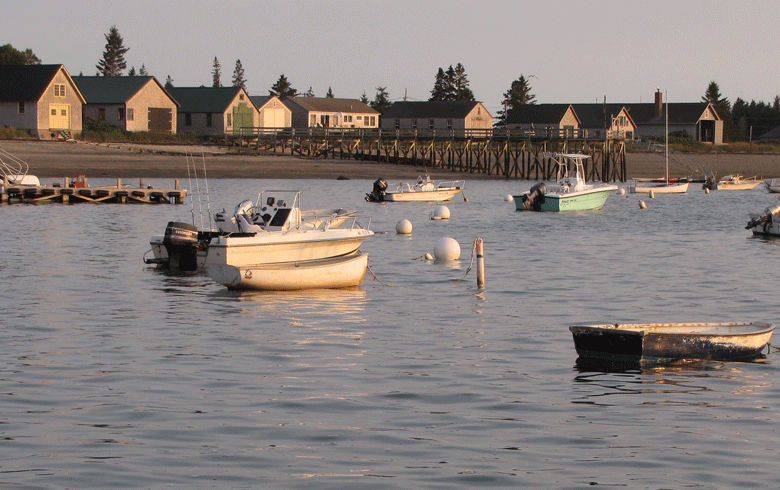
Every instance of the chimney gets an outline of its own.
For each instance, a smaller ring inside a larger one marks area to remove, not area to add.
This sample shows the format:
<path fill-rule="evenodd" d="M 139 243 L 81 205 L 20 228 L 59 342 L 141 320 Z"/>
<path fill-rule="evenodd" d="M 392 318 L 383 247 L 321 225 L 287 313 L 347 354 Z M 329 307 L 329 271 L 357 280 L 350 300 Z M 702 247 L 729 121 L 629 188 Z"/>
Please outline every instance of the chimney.
<path fill-rule="evenodd" d="M 660 118 L 663 114 L 663 99 L 662 94 L 658 88 L 655 94 L 654 113 L 654 118 Z"/>

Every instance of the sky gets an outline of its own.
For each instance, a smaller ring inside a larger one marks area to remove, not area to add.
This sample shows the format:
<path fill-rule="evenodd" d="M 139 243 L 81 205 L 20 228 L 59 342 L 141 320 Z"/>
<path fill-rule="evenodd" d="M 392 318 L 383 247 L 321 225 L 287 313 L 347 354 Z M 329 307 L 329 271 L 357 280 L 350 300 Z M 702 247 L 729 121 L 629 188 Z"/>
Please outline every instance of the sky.
<path fill-rule="evenodd" d="M 374 98 L 377 87 L 384 87 L 391 100 L 428 100 L 438 69 L 463 64 L 474 96 L 495 116 L 511 83 L 522 75 L 527 78 L 538 103 L 651 102 L 658 87 L 670 102 L 699 102 L 711 81 L 718 83 L 721 95 L 733 103 L 738 98 L 771 103 L 780 92 L 780 66 L 776 49 L 780 46 L 780 0 L 656 0 L 525 0 L 393 0 L 249 1 L 227 0 L 78 0 L 68 3 L 38 0 L 3 0 L 0 42 L 20 50 L 31 49 L 44 64 L 63 64 L 72 75 L 96 75 L 110 28 L 116 26 L 125 43 L 127 66 L 139 70 L 142 65 L 163 84 L 169 75 L 176 87 L 211 85 L 214 58 L 220 60 L 223 85 L 231 85 L 237 59 L 241 61 L 249 95 L 265 95 L 283 73 L 300 94 L 310 89 L 321 98 L 331 89 L 336 98 Z"/>

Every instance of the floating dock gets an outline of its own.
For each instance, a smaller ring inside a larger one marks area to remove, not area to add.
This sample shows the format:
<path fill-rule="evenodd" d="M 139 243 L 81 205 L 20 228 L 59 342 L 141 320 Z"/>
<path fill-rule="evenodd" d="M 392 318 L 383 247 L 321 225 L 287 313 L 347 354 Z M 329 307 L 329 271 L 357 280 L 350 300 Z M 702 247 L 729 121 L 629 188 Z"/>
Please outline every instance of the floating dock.
<path fill-rule="evenodd" d="M 117 179 L 117 185 L 111 186 L 88 187 L 86 179 L 72 181 L 66 177 L 64 185 L 16 185 L 4 179 L 0 195 L 0 202 L 4 204 L 21 203 L 46 203 L 50 202 L 67 204 L 86 203 L 146 204 L 182 204 L 188 190 L 179 188 L 179 180 L 175 180 L 174 189 L 158 189 L 143 185 L 145 180 L 141 179 L 138 187 L 123 185 L 121 179 Z"/>

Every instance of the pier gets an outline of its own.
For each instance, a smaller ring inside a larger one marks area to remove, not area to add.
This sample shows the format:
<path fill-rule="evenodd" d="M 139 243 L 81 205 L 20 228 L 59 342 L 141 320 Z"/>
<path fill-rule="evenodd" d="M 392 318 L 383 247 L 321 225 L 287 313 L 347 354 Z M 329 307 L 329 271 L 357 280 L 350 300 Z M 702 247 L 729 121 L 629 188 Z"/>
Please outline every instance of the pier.
<path fill-rule="evenodd" d="M 16 185 L 4 177 L 2 191 L 0 195 L 0 203 L 6 204 L 21 203 L 59 203 L 66 204 L 89 203 L 142 204 L 182 204 L 188 190 L 179 188 L 179 181 L 175 180 L 174 189 L 155 189 L 144 185 L 144 180 L 140 179 L 138 188 L 123 184 L 121 179 L 117 179 L 117 184 L 112 186 L 89 187 L 86 178 L 80 176 L 74 179 L 64 178 L 64 185 Z"/>
<path fill-rule="evenodd" d="M 533 131 L 496 129 L 424 130 L 325 128 L 282 129 L 266 128 L 244 128 L 241 132 L 224 135 L 225 143 L 252 150 L 312 158 L 351 159 L 393 164 L 405 164 L 464 173 L 482 174 L 524 180 L 550 180 L 555 178 L 556 166 L 546 154 L 551 152 L 572 153 L 583 153 L 591 156 L 585 168 L 587 179 L 593 181 L 627 181 L 625 141 L 617 135 L 598 138 L 589 137 L 587 131 L 570 129 Z"/>

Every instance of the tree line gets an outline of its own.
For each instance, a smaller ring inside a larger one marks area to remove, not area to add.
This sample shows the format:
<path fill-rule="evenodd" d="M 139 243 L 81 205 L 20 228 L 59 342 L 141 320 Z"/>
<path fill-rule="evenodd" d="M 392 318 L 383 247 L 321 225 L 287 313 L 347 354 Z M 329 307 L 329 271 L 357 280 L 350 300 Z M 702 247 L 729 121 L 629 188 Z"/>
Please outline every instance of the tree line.
<path fill-rule="evenodd" d="M 780 96 L 776 96 L 771 103 L 753 101 L 749 103 L 739 97 L 732 105 L 727 98 L 723 97 L 716 81 L 710 81 L 702 100 L 713 104 L 718 114 L 724 120 L 724 141 L 749 141 L 780 125 Z M 436 73 L 429 101 L 474 101 L 475 97 L 471 89 L 465 68 L 460 62 L 454 66 L 450 65 L 446 70 L 440 67 Z M 115 25 L 104 35 L 106 42 L 103 55 L 96 65 L 97 76 L 120 76 L 128 68 L 124 56 L 129 50 Z M 529 80 L 534 74 L 527 77 L 521 74 L 519 78 L 512 81 L 501 102 L 502 109 L 497 111 L 495 127 L 505 126 L 508 112 L 526 104 L 536 104 L 536 97 L 533 93 Z M 7 44 L 0 47 L 0 64 L 40 64 L 41 60 L 29 49 L 20 51 Z M 282 73 L 269 90 L 269 95 L 281 97 L 315 97 L 312 87 L 300 94 Z M 359 100 L 381 113 L 391 106 L 392 102 L 385 87 L 376 87 L 375 97 L 371 101 L 364 92 Z M 232 86 L 246 89 L 246 80 L 241 60 L 237 58 L 231 80 Z M 213 61 L 211 73 L 213 87 L 222 87 L 221 64 L 216 56 Z M 174 86 L 171 76 L 167 75 L 164 86 L 169 89 Z M 137 75 L 148 75 L 145 65 L 141 65 Z M 126 74 L 133 77 L 137 74 L 134 66 Z M 330 86 L 325 97 L 335 97 Z"/>

